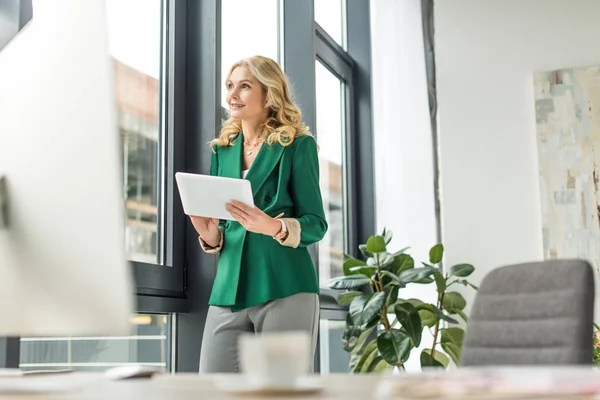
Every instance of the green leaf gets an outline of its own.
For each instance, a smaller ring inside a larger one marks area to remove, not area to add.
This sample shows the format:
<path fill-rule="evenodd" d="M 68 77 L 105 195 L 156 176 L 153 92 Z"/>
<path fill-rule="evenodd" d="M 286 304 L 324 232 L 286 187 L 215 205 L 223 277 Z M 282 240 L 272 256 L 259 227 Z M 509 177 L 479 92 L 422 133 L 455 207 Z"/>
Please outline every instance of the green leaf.
<path fill-rule="evenodd" d="M 362 328 L 358 326 L 348 326 L 345 330 L 342 337 L 342 344 L 345 351 L 349 352 L 353 350 L 358 340 L 358 339 L 362 332 Z"/>
<path fill-rule="evenodd" d="M 446 290 L 447 286 L 446 281 L 441 272 L 439 270 L 433 273 L 436 284 L 437 289 L 439 293 L 443 293 Z"/>
<path fill-rule="evenodd" d="M 437 315 L 434 309 L 435 307 L 431 304 L 427 303 L 423 303 L 423 302 L 417 299 L 409 299 L 408 301 L 415 306 L 415 307 L 419 312 L 419 314 L 422 320 L 422 325 L 425 326 L 425 320 L 428 326 L 431 319 L 433 323 L 429 326 L 432 326 L 437 322 Z"/>
<path fill-rule="evenodd" d="M 434 351 L 432 356 L 432 349 L 423 349 L 421 356 L 421 367 L 440 367 L 447 368 L 450 360 L 445 354 L 438 350 Z M 423 365 L 423 353 L 431 358 L 426 360 L 431 365 Z M 435 361 L 432 364 L 431 360 Z"/>
<path fill-rule="evenodd" d="M 413 283 L 424 284 L 429 284 L 433 282 L 434 280 L 434 279 L 430 277 L 427 277 Z"/>
<path fill-rule="evenodd" d="M 438 319 L 435 314 L 431 311 L 426 309 L 420 309 L 422 310 L 418 310 L 418 311 L 421 321 L 422 326 L 433 327 L 437 323 Z"/>
<path fill-rule="evenodd" d="M 356 368 L 359 361 L 361 357 L 361 354 L 352 354 L 349 361 L 349 371 L 354 372 L 356 371 Z"/>
<path fill-rule="evenodd" d="M 466 286 L 470 286 L 472 288 L 476 290 L 478 290 L 478 287 L 469 282 L 465 279 L 458 279 L 452 282 L 453 283 L 457 283 L 461 284 L 466 287 Z"/>
<path fill-rule="evenodd" d="M 467 285 L 476 290 L 478 290 L 478 287 L 475 285 L 474 285 L 471 283 L 465 280 L 464 281 L 465 285 Z"/>
<path fill-rule="evenodd" d="M 457 366 L 460 364 L 461 347 L 455 343 L 451 342 L 442 342 L 441 344 L 442 348 L 452 359 Z"/>
<path fill-rule="evenodd" d="M 377 349 L 376 349 L 370 353 L 366 358 L 361 368 L 360 372 L 365 372 L 363 373 L 369 372 L 371 371 L 372 365 L 373 365 L 375 361 L 379 356 Z"/>
<path fill-rule="evenodd" d="M 388 244 L 389 244 L 393 237 L 393 231 L 391 230 L 384 230 L 383 236 L 385 241 L 386 246 Z"/>
<path fill-rule="evenodd" d="M 398 276 L 389 271 L 383 270 L 381 271 L 380 272 L 381 276 L 390 278 L 389 279 L 388 283 L 392 283 L 398 286 L 402 286 L 398 278 Z"/>
<path fill-rule="evenodd" d="M 377 268 L 378 267 L 354 267 L 350 268 L 350 274 L 346 274 L 349 275 L 355 274 L 357 273 L 365 276 L 370 278 L 373 273 Z"/>
<path fill-rule="evenodd" d="M 392 370 L 394 366 L 391 365 L 386 362 L 383 358 L 379 356 L 379 357 L 371 364 L 376 366 L 369 372 L 379 373 L 383 373 L 389 370 Z"/>
<path fill-rule="evenodd" d="M 346 326 L 352 326 L 356 325 L 352 320 L 350 313 L 346 313 Z"/>
<path fill-rule="evenodd" d="M 395 259 L 391 254 L 387 252 L 383 252 L 378 255 L 379 259 L 379 264 L 381 268 L 388 268 L 388 267 L 393 265 L 395 260 Z"/>
<path fill-rule="evenodd" d="M 470 264 L 459 264 L 452 266 L 449 272 L 450 276 L 454 276 L 465 277 L 469 276 L 474 270 L 474 267 Z"/>
<path fill-rule="evenodd" d="M 353 349 L 351 351 L 352 354 L 356 354 L 360 352 L 365 343 L 376 327 L 377 326 L 373 326 L 363 331 L 362 332 L 358 338 Z"/>
<path fill-rule="evenodd" d="M 382 357 L 377 355 L 370 363 L 369 367 L 368 367 L 367 371 L 363 371 L 365 372 L 372 373 L 374 372 L 376 367 L 378 366 L 381 361 L 384 361 Z"/>
<path fill-rule="evenodd" d="M 371 270 L 367 268 L 367 264 L 363 261 L 346 255 L 343 266 L 343 271 L 345 276 L 356 275 L 361 274 L 365 276 L 370 278 L 372 274 Z"/>
<path fill-rule="evenodd" d="M 376 326 L 380 323 L 380 318 L 374 318 L 363 327 L 366 329 Z"/>
<path fill-rule="evenodd" d="M 395 304 L 394 311 L 398 320 L 411 339 L 413 347 L 417 347 L 420 345 L 422 333 L 422 323 L 417 309 L 409 302 L 405 302 L 400 304 Z"/>
<path fill-rule="evenodd" d="M 349 309 L 349 313 L 355 325 L 362 325 L 366 324 L 379 316 L 379 314 L 386 300 L 386 294 L 383 292 L 379 292 L 375 293 L 364 293 L 354 298 L 351 303 Z"/>
<path fill-rule="evenodd" d="M 414 260 L 410 255 L 404 254 L 399 254 L 394 257 L 393 267 L 393 271 L 397 274 L 401 273 L 403 271 L 414 268 Z"/>
<path fill-rule="evenodd" d="M 446 328 L 441 330 L 441 342 L 446 343 L 451 342 L 461 347 L 463 342 L 465 333 L 463 329 L 458 327 L 452 327 Z"/>
<path fill-rule="evenodd" d="M 464 320 L 464 322 L 468 323 L 468 318 L 466 314 L 461 310 L 457 310 L 456 313 L 457 314 Z"/>
<path fill-rule="evenodd" d="M 328 281 L 327 286 L 334 289 L 354 289 L 370 283 L 370 279 L 362 275 L 352 275 L 348 276 L 337 277 L 332 279 Z"/>
<path fill-rule="evenodd" d="M 359 266 L 354 267 L 350 268 L 350 272 L 352 273 L 356 273 L 357 272 L 368 277 L 371 277 L 372 273 L 372 271 L 376 270 L 377 266 L 367 266 L 363 267 Z"/>
<path fill-rule="evenodd" d="M 395 285 L 388 285 L 388 286 L 384 288 L 384 290 L 386 294 L 386 305 L 391 306 L 397 301 L 398 297 L 399 287 Z"/>
<path fill-rule="evenodd" d="M 362 293 L 363 292 L 355 291 L 348 291 L 338 295 L 337 301 L 339 305 L 349 305 L 355 297 L 361 295 Z"/>
<path fill-rule="evenodd" d="M 360 246 L 359 244 L 359 249 L 363 255 L 363 256 L 368 257 L 372 257 L 373 255 L 372 253 L 367 250 L 367 245 L 365 244 L 361 244 Z"/>
<path fill-rule="evenodd" d="M 367 251 L 371 253 L 380 253 L 386 251 L 386 247 L 384 238 L 381 236 L 371 236 L 368 240 L 366 245 L 367 247 Z"/>
<path fill-rule="evenodd" d="M 357 266 L 366 266 L 366 264 L 364 261 L 360 260 L 348 255 L 344 255 L 343 269 L 344 275 L 351 275 L 354 273 L 351 273 L 350 269 Z"/>
<path fill-rule="evenodd" d="M 368 343 L 364 348 L 360 356 L 360 357 L 356 363 L 354 369 L 351 370 L 354 372 L 360 372 L 362 369 L 364 364 L 367 359 L 373 352 L 377 353 L 377 340 L 372 340 L 368 342 Z"/>
<path fill-rule="evenodd" d="M 419 307 L 425 304 L 422 300 L 414 298 L 412 298 L 405 301 L 413 305 L 415 308 L 419 309 Z"/>
<path fill-rule="evenodd" d="M 456 365 L 459 365 L 461 354 L 462 346 L 464 338 L 464 330 L 456 327 L 444 329 L 440 332 L 442 333 L 441 340 L 441 345 L 444 350 L 452 358 Z"/>
<path fill-rule="evenodd" d="M 435 314 L 435 310 L 433 310 L 437 308 L 432 304 L 430 303 L 425 303 L 421 302 L 420 304 L 412 302 L 416 299 L 410 299 L 411 303 L 418 309 L 416 310 L 427 310 Z"/>
<path fill-rule="evenodd" d="M 448 312 L 452 313 L 456 313 L 456 311 L 462 311 L 466 306 L 466 301 L 460 293 L 456 292 L 449 292 L 445 294 L 443 300 L 443 306 Z"/>
<path fill-rule="evenodd" d="M 432 264 L 436 264 L 441 262 L 443 257 L 444 248 L 442 244 L 436 244 L 430 249 L 429 254 L 429 259 Z"/>
<path fill-rule="evenodd" d="M 399 330 L 393 329 L 394 330 L 387 331 L 378 336 L 377 341 L 377 347 L 382 357 L 390 364 L 395 366 L 405 362 L 408 360 L 412 346 L 410 337 L 405 333 Z"/>
<path fill-rule="evenodd" d="M 424 351 L 422 351 L 420 357 L 420 361 L 422 369 L 429 368 L 444 368 L 444 366 L 438 361 L 434 359 L 431 355 Z"/>
<path fill-rule="evenodd" d="M 389 270 L 389 267 L 393 265 L 394 259 L 391 254 L 386 251 L 375 254 L 371 257 L 367 259 L 367 265 L 370 267 L 378 267 L 383 269 L 385 268 Z"/>
<path fill-rule="evenodd" d="M 399 280 L 402 284 L 417 282 L 433 274 L 437 269 L 429 267 L 423 267 L 419 268 L 414 268 L 403 271 L 397 275 Z"/>
<path fill-rule="evenodd" d="M 458 324 L 459 322 L 453 318 L 452 318 L 447 315 L 441 310 L 435 306 L 431 305 L 429 305 L 436 316 L 438 318 L 453 324 Z"/>
<path fill-rule="evenodd" d="M 459 322 L 455 319 L 451 317 L 450 317 L 442 312 L 439 314 L 436 313 L 437 318 L 438 318 L 453 324 L 459 324 Z"/>

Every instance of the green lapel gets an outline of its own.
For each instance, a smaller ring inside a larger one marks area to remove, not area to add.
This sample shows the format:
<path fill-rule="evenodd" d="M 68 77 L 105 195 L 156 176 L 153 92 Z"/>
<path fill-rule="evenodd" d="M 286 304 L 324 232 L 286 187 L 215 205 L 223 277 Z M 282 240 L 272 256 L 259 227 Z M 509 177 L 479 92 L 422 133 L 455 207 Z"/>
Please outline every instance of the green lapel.
<path fill-rule="evenodd" d="M 276 166 L 278 163 L 283 153 L 284 147 L 276 142 L 272 145 L 268 145 L 267 143 L 263 143 L 247 174 L 246 179 L 250 180 L 253 192 L 253 196 L 255 196 L 267 178 Z"/>
<path fill-rule="evenodd" d="M 221 176 L 240 179 L 241 177 L 243 140 L 238 136 L 238 137 L 232 145 L 232 146 L 223 148 L 221 152 L 221 160 L 220 165 L 222 165 L 222 170 Z"/>
<path fill-rule="evenodd" d="M 262 145 L 246 177 L 251 183 L 253 193 L 254 197 L 269 175 L 277 165 L 283 153 L 284 147 L 276 142 L 270 146 L 265 143 Z M 222 172 L 221 176 L 233 178 L 241 178 L 243 142 L 243 134 L 240 134 L 231 147 L 226 147 L 222 153 Z"/>

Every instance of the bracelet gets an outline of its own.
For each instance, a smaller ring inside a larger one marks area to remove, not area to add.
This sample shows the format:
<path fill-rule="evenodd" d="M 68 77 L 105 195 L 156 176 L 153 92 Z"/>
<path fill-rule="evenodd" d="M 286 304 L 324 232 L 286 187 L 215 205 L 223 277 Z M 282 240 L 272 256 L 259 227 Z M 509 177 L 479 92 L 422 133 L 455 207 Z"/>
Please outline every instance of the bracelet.
<path fill-rule="evenodd" d="M 287 239 L 289 232 L 287 231 L 280 231 L 279 233 L 272 237 L 275 239 L 279 241 L 283 241 L 286 239 Z"/>

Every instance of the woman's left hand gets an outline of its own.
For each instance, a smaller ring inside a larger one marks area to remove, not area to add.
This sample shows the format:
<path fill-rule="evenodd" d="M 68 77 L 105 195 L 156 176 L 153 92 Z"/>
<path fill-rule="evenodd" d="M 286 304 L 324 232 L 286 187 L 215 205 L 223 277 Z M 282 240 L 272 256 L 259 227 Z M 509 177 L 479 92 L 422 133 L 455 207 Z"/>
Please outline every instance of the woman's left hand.
<path fill-rule="evenodd" d="M 226 204 L 226 209 L 235 220 L 237 220 L 248 232 L 258 233 L 270 236 L 274 236 L 281 231 L 281 222 L 271 217 L 258 208 L 249 206 L 241 202 L 234 200 Z"/>

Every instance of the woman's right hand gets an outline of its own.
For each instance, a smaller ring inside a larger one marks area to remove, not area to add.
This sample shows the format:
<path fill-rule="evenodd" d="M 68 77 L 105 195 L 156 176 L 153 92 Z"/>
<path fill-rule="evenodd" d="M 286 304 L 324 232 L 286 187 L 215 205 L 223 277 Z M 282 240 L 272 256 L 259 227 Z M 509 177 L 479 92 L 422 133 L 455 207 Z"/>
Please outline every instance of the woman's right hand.
<path fill-rule="evenodd" d="M 219 224 L 219 219 L 213 218 L 194 216 L 190 216 L 192 224 L 199 235 L 208 245 L 212 247 L 216 247 L 219 243 L 220 239 L 220 234 L 218 226 Z"/>

